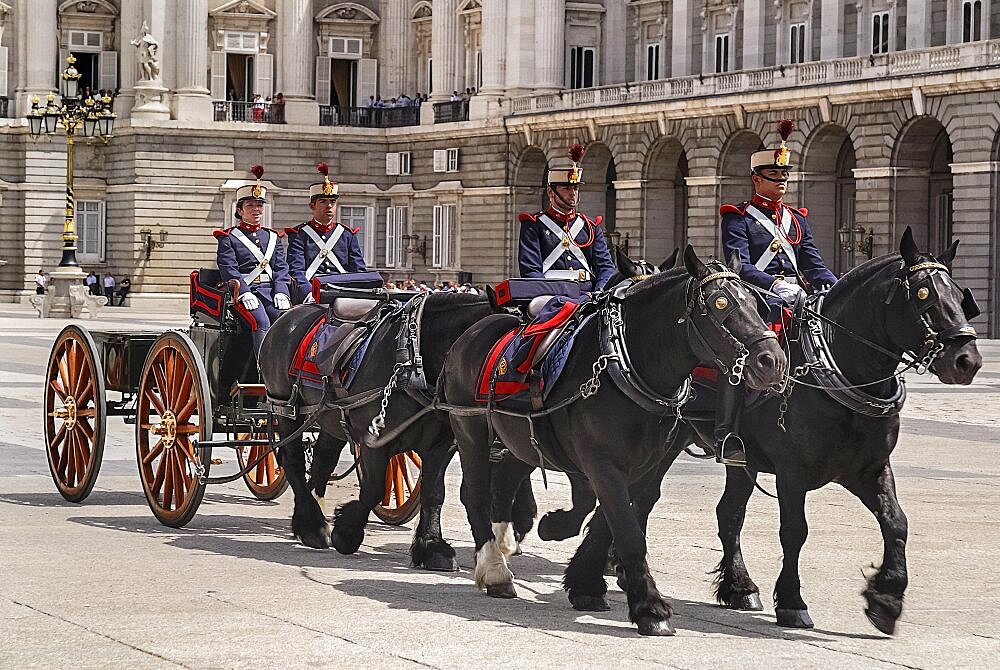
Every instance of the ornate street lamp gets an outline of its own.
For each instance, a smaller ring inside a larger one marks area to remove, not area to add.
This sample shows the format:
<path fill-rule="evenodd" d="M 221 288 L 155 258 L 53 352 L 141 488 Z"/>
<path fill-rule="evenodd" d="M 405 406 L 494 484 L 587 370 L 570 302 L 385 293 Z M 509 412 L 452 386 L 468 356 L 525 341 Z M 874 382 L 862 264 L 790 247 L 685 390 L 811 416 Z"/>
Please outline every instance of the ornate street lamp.
<path fill-rule="evenodd" d="M 852 228 L 848 225 L 843 226 L 837 230 L 839 243 L 841 248 L 844 252 L 850 253 L 854 252 L 864 254 L 868 260 L 873 257 L 873 248 L 874 244 L 873 229 L 866 230 L 864 226 L 859 223 Z"/>
<path fill-rule="evenodd" d="M 45 108 L 40 107 L 38 98 L 32 99 L 32 107 L 27 116 L 31 137 L 36 138 L 43 134 L 54 135 L 60 126 L 67 136 L 66 204 L 63 237 L 63 255 L 58 267 L 65 268 L 78 268 L 79 264 L 76 257 L 75 203 L 73 190 L 74 168 L 74 151 L 77 131 L 81 130 L 86 138 L 99 137 L 105 144 L 111 140 L 115 115 L 112 111 L 113 98 L 106 95 L 96 100 L 90 97 L 82 101 L 79 96 L 79 86 L 81 75 L 75 67 L 76 58 L 71 54 L 67 58 L 67 66 L 61 73 L 61 101 L 57 104 L 55 94 L 51 93 L 47 95 Z"/>

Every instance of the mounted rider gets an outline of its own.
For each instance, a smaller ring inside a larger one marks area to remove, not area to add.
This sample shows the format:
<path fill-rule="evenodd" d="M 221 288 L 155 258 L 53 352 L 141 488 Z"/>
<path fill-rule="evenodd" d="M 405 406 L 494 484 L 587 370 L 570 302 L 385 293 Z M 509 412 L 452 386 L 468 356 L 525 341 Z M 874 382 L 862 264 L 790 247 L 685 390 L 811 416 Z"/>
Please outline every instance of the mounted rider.
<path fill-rule="evenodd" d="M 585 150 L 583 145 L 575 144 L 569 148 L 570 164 L 553 167 L 548 170 L 546 192 L 549 204 L 544 210 L 535 214 L 520 213 L 519 262 L 520 277 L 571 280 L 579 282 L 582 292 L 602 290 L 616 271 L 601 224 L 602 216 L 592 220 L 576 210 L 583 171 L 579 164 Z"/>
<path fill-rule="evenodd" d="M 836 283 L 837 278 L 826 266 L 813 239 L 805 208 L 794 208 L 783 202 L 790 169 L 790 153 L 786 145 L 787 138 L 794 129 L 793 120 L 781 120 L 778 125 L 781 142 L 779 148 L 751 153 L 750 172 L 755 191 L 750 201 L 738 205 L 724 204 L 720 207 L 723 251 L 726 259 L 737 253 L 742 261 L 741 278 L 748 283 L 770 292 L 767 301 L 773 312 L 780 315 L 782 307 L 794 305 L 799 296 Z M 720 376 L 715 436 L 717 461 L 727 465 L 746 466 L 746 458 L 742 440 L 737 434 L 744 393 L 742 384 L 734 386 L 722 381 Z"/>
<path fill-rule="evenodd" d="M 234 305 L 235 312 L 251 327 L 255 356 L 270 325 L 282 312 L 290 308 L 289 291 L 290 280 L 281 238 L 283 233 L 262 226 L 267 189 L 259 182 L 265 169 L 260 165 L 255 165 L 250 168 L 257 181 L 237 188 L 235 216 L 239 224 L 230 228 L 212 231 L 218 242 L 216 260 L 223 282 L 238 281 L 239 288 Z"/>
<path fill-rule="evenodd" d="M 339 196 L 339 186 L 329 180 L 327 162 L 317 163 L 317 171 L 325 177 L 322 182 L 312 184 L 309 190 L 310 200 L 309 205 L 314 217 L 308 222 L 284 230 L 288 237 L 287 263 L 292 280 L 296 303 L 308 303 L 313 301 L 310 289 L 311 280 L 315 278 L 322 283 L 334 282 L 337 275 L 366 272 L 367 269 L 357 236 L 359 230 L 348 227 L 336 221 L 336 209 Z"/>

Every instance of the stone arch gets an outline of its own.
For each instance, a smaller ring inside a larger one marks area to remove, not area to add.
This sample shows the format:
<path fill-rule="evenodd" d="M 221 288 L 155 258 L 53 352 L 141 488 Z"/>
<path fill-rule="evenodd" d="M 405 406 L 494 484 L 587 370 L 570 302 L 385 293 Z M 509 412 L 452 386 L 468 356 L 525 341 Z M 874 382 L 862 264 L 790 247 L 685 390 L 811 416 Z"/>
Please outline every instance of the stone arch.
<path fill-rule="evenodd" d="M 853 230 L 855 223 L 855 204 L 856 186 L 853 171 L 856 166 L 856 149 L 845 127 L 832 123 L 819 125 L 807 138 L 798 170 L 799 196 L 797 204 L 808 208 L 811 230 L 815 241 L 829 267 L 839 275 L 866 258 L 856 252 L 841 249 L 837 230 L 844 228 Z"/>
<path fill-rule="evenodd" d="M 720 203 L 735 203 L 747 200 L 750 194 L 750 182 L 749 176 L 750 154 L 764 147 L 760 137 L 756 132 L 746 129 L 742 129 L 737 131 L 728 138 L 719 156 L 718 166 Z"/>
<path fill-rule="evenodd" d="M 897 233 L 907 226 L 911 226 L 918 247 L 936 253 L 952 242 L 953 182 L 949 163 L 953 162 L 952 145 L 947 131 L 937 118 L 922 116 L 913 120 L 902 129 L 893 151 L 894 182 L 893 186 L 894 212 Z"/>
<path fill-rule="evenodd" d="M 658 262 L 667 257 L 675 248 L 687 244 L 688 192 L 686 181 L 688 175 L 687 152 L 677 137 L 665 137 L 650 148 L 643 172 L 642 232 L 644 244 L 643 254 L 649 260 Z"/>
<path fill-rule="evenodd" d="M 592 219 L 602 215 L 605 223 L 605 231 L 610 232 L 615 229 L 616 199 L 614 182 L 617 178 L 616 165 L 609 147 L 601 142 L 592 142 L 587 145 L 587 150 L 582 161 L 584 183 L 580 190 L 579 210 Z"/>
<path fill-rule="evenodd" d="M 536 146 L 531 145 L 524 148 L 519 155 L 514 168 L 513 183 L 515 209 L 518 213 L 523 212 L 533 213 L 541 210 L 545 204 L 545 184 L 547 164 L 546 157 L 542 149 Z"/>

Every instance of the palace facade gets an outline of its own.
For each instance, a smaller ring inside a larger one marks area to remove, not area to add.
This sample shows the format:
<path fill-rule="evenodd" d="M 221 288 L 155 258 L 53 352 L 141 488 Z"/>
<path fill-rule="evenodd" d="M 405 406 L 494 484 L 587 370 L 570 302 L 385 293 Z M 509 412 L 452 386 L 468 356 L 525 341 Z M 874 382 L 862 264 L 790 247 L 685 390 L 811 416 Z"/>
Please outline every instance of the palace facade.
<path fill-rule="evenodd" d="M 12 302 L 28 296 L 38 267 L 52 269 L 60 257 L 65 181 L 65 135 L 31 139 L 25 118 L 33 99 L 54 90 L 69 52 L 89 89 L 115 91 L 116 128 L 111 142 L 77 143 L 75 174 L 79 257 L 85 270 L 132 276 L 134 301 L 172 300 L 180 307 L 190 270 L 214 263 L 214 229 L 231 221 L 234 195 L 252 163 L 263 163 L 271 197 L 267 215 L 275 228 L 308 220 L 307 189 L 321 160 L 341 185 L 340 220 L 360 229 L 367 260 L 388 277 L 492 283 L 516 271 L 517 212 L 541 207 L 546 163 L 562 157 L 571 142 L 587 143 L 581 210 L 604 217 L 611 238 L 634 255 L 657 260 L 688 241 L 705 255 L 719 252 L 719 204 L 749 197 L 748 154 L 777 141 L 776 120 L 797 119 L 790 145 L 796 167 L 787 201 L 808 207 L 816 238 L 830 267 L 841 273 L 868 257 L 864 242 L 871 235 L 874 255 L 891 252 L 907 225 L 933 253 L 961 238 L 954 276 L 975 292 L 985 313 L 976 323 L 980 330 L 1000 337 L 998 227 L 1000 194 L 1000 0 L 189 0 L 0 0 L 0 153 L 0 295 Z M 134 41 L 144 26 L 159 45 L 156 82 L 142 80 Z M 430 96 L 422 105 L 399 106 L 402 93 L 414 100 L 419 92 Z"/>

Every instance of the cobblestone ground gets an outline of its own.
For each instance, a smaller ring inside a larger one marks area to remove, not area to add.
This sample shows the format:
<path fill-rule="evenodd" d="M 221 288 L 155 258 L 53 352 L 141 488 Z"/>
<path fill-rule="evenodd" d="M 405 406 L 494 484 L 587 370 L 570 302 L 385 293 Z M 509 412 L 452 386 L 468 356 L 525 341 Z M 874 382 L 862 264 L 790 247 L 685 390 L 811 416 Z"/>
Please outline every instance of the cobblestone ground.
<path fill-rule="evenodd" d="M 881 559 L 881 541 L 874 519 L 846 492 L 832 486 L 808 497 L 810 535 L 802 556 L 803 591 L 817 629 L 807 632 L 776 628 L 768 597 L 762 614 L 726 612 L 712 604 L 708 571 L 721 556 L 712 512 L 723 483 L 721 466 L 682 459 L 670 474 L 650 524 L 651 566 L 661 590 L 672 598 L 678 635 L 673 638 L 641 639 L 627 622 L 623 595 L 609 579 L 612 612 L 585 616 L 571 610 L 560 587 L 561 572 L 577 542 L 543 543 L 532 533 L 514 564 L 519 600 L 497 602 L 476 591 L 472 582 L 470 536 L 457 493 L 461 472 L 452 464 L 444 525 L 460 556 L 461 573 L 431 574 L 406 567 L 411 527 L 395 528 L 373 522 L 357 556 L 308 550 L 289 537 L 290 492 L 273 504 L 255 501 L 240 483 L 211 487 L 196 518 L 182 531 L 160 526 L 147 509 L 136 472 L 132 428 L 110 418 L 104 464 L 94 492 L 82 505 L 63 502 L 50 480 L 43 450 L 41 392 L 49 347 L 64 322 L 33 319 L 27 309 L 0 305 L 0 568 L 1 668 L 261 667 L 666 667 L 689 668 L 803 667 L 882 668 L 1000 667 L 1000 582 L 996 567 L 1000 544 L 1000 342 L 981 342 L 986 363 L 972 387 L 955 388 L 911 375 L 901 438 L 894 459 L 900 497 L 910 521 L 909 555 L 910 583 L 904 612 L 895 639 L 878 634 L 862 615 L 862 572 Z M 775 502 L 757 494 L 752 500 L 743 545 L 749 567 L 764 593 L 769 593 L 780 563 Z M 119 329 L 183 326 L 186 320 L 122 309 L 86 326 Z M 535 485 L 542 511 L 568 502 L 566 479 L 552 474 L 547 491 Z M 347 501 L 358 491 L 347 479 L 330 492 L 332 501 Z"/>

